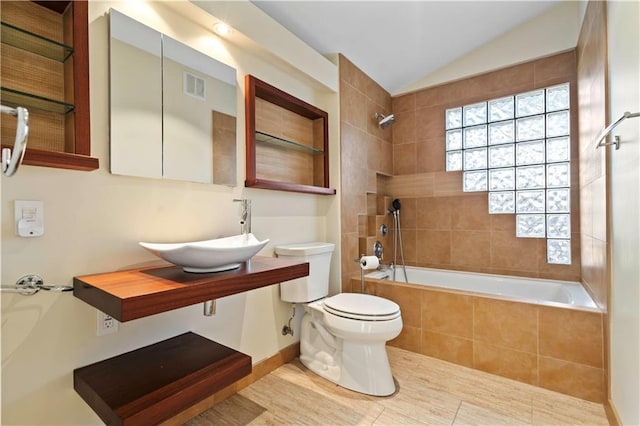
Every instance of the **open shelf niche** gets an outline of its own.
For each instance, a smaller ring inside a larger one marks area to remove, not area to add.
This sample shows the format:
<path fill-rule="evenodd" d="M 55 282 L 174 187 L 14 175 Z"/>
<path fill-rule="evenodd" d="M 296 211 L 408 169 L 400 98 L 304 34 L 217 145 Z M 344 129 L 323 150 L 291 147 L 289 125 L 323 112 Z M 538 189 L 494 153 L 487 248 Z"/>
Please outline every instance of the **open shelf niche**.
<path fill-rule="evenodd" d="M 318 194 L 332 195 L 337 192 L 329 186 L 328 121 L 327 113 L 248 74 L 245 78 L 246 136 L 246 179 L 245 186 L 249 187 Z"/>
<path fill-rule="evenodd" d="M 99 159 L 90 156 L 90 123 L 88 33 L 88 5 L 86 0 L 71 1 L 4 1 L 0 10 L 0 47 L 2 84 L 0 90 L 3 105 L 14 107 L 26 107 L 29 112 L 29 136 L 23 164 L 88 171 L 98 169 Z M 2 115 L 1 132 L 3 147 L 11 147 L 16 133 L 16 119 Z"/>

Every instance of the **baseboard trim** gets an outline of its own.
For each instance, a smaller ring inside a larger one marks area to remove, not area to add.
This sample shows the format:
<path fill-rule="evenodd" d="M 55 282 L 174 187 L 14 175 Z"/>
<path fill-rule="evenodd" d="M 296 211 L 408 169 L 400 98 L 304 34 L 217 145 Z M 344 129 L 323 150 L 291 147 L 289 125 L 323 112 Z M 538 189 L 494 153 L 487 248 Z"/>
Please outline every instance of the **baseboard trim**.
<path fill-rule="evenodd" d="M 612 403 L 611 399 L 607 399 L 604 404 L 605 412 L 610 425 L 613 426 L 621 426 L 623 425 L 613 403 Z"/>
<path fill-rule="evenodd" d="M 300 344 L 298 342 L 283 349 L 274 355 L 254 365 L 253 365 L 251 374 L 232 384 L 186 409 L 170 419 L 162 423 L 161 426 L 175 426 L 182 425 L 190 419 L 211 408 L 215 405 L 255 382 L 281 366 L 291 361 L 300 355 Z"/>

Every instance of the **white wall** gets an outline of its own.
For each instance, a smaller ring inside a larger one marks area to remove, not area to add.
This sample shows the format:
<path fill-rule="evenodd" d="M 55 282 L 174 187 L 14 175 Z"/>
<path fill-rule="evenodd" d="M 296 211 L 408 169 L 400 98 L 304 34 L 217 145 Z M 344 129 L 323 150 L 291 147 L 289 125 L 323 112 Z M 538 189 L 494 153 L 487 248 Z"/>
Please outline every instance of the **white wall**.
<path fill-rule="evenodd" d="M 558 53 L 575 48 L 581 24 L 579 20 L 578 2 L 572 1 L 564 1 L 541 15 L 488 42 L 484 45 L 459 58 L 392 94 L 394 96 L 461 79 Z"/>
<path fill-rule="evenodd" d="M 620 124 L 611 134 L 620 136 L 622 143 L 618 152 L 610 148 L 611 230 L 611 266 L 612 280 L 609 312 L 610 318 L 610 359 L 611 401 L 624 425 L 640 425 L 640 309 L 640 230 L 639 226 L 640 214 L 640 118 L 631 118 Z M 640 2 L 608 1 L 607 6 L 608 52 L 610 111 L 609 122 L 613 121 L 626 111 L 634 113 L 640 112 Z"/>
<path fill-rule="evenodd" d="M 288 92 L 327 111 L 330 117 L 330 132 L 332 185 L 337 188 L 339 180 L 338 104 L 337 93 L 312 87 L 286 70 L 275 67 L 234 44 L 219 40 L 201 26 L 195 25 L 161 3 L 130 2 L 116 3 L 91 1 L 89 5 L 91 118 L 92 154 L 100 158 L 100 170 L 84 172 L 25 166 L 12 178 L 2 178 L 2 284 L 11 284 L 25 274 L 40 274 L 47 283 L 71 285 L 73 276 L 118 270 L 153 260 L 153 256 L 139 247 L 136 242 L 202 239 L 238 233 L 238 205 L 231 199 L 245 197 L 253 200 L 253 232 L 260 238 L 271 238 L 271 242 L 261 254 L 269 255 L 277 243 L 325 240 L 339 244 L 339 197 L 244 189 L 244 111 L 241 92 L 238 97 L 238 188 L 211 185 L 110 175 L 108 171 L 109 133 L 108 124 L 108 8 L 112 6 L 148 25 L 237 68 L 240 88 L 245 74 L 251 73 Z M 0 423 L 4 425 L 78 425 L 101 424 L 100 420 L 73 390 L 72 375 L 73 369 L 168 338 L 189 330 L 251 355 L 255 364 L 298 340 L 280 333 L 290 314 L 290 306 L 279 301 L 277 285 L 218 300 L 216 316 L 203 317 L 201 304 L 121 324 L 119 333 L 96 338 L 96 309 L 68 294 L 43 292 L 31 297 L 2 293 L 2 416 Z M 15 237 L 13 221 L 13 201 L 26 199 L 43 200 L 45 208 L 45 236 L 29 239 Z M 339 252 L 335 252 L 332 264 L 332 289 L 339 288 Z"/>

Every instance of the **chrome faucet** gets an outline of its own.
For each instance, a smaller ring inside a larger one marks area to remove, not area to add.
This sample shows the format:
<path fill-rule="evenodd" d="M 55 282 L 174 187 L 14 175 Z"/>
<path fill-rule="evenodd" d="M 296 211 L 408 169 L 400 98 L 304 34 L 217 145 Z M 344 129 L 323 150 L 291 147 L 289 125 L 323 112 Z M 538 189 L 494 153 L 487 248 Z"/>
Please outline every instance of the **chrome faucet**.
<path fill-rule="evenodd" d="M 251 200 L 247 199 L 233 199 L 234 202 L 241 202 L 240 221 L 241 234 L 246 235 L 251 233 Z"/>

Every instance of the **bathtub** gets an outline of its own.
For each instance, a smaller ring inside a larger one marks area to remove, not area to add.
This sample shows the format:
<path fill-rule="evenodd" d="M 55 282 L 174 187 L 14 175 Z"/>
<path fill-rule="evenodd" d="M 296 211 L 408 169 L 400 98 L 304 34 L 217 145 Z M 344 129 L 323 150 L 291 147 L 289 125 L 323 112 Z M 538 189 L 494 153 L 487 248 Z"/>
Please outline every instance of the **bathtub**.
<path fill-rule="evenodd" d="M 396 269 L 396 280 L 392 280 L 392 271 L 373 271 L 365 276 L 365 292 L 392 300 L 400 306 L 404 328 L 399 336 L 387 344 L 450 362 L 599 403 L 604 400 L 603 367 L 604 315 L 579 283 L 571 282 L 412 267 L 407 267 L 408 285 L 404 280 L 402 268 Z M 359 274 L 351 279 L 352 292 L 361 292 L 361 280 Z"/>
<path fill-rule="evenodd" d="M 597 306 L 580 283 L 576 282 L 561 281 L 466 272 L 413 267 L 406 267 L 408 283 L 445 289 L 454 290 L 528 303 L 556 306 L 567 305 L 580 309 L 592 310 L 598 310 Z M 376 271 L 368 274 L 367 278 L 387 280 L 392 280 L 392 271 Z M 401 267 L 396 270 L 396 281 L 404 283 L 404 274 Z"/>

